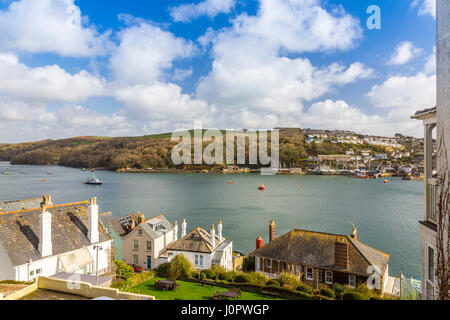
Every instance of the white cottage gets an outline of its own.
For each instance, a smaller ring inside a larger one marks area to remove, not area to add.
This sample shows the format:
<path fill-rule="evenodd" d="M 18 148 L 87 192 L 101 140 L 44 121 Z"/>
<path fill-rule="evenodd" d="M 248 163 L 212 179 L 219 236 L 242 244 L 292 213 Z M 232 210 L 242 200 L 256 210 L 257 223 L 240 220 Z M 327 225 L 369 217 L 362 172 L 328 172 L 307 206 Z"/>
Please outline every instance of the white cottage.
<path fill-rule="evenodd" d="M 217 236 L 216 234 L 214 225 L 212 225 L 211 233 L 201 228 L 198 228 L 186 235 L 186 220 L 184 220 L 182 226 L 181 238 L 167 246 L 167 258 L 170 262 L 177 254 L 183 254 L 194 266 L 198 270 L 210 269 L 214 265 L 220 265 L 230 272 L 233 268 L 232 256 L 233 250 L 231 241 L 227 241 L 222 235 L 223 225 L 222 227 L 222 222 L 219 222 Z"/>
<path fill-rule="evenodd" d="M 30 281 L 39 276 L 52 276 L 58 273 L 89 274 L 105 274 L 111 271 L 111 260 L 112 240 L 105 228 L 99 220 L 99 209 L 95 197 L 88 201 L 58 205 L 53 205 L 50 196 L 44 196 L 39 207 L 31 208 L 33 201 L 22 201 L 3 203 L 2 209 L 20 209 L 15 211 L 6 211 L 0 212 L 0 280 Z"/>

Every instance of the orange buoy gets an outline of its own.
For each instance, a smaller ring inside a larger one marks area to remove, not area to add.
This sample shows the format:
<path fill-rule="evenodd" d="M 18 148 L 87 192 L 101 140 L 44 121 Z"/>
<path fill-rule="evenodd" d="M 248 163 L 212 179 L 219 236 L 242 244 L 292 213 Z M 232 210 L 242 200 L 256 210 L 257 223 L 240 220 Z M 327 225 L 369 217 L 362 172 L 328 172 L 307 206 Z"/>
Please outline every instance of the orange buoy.
<path fill-rule="evenodd" d="M 231 184 L 235 184 L 234 181 L 229 181 L 226 183 Z"/>
<path fill-rule="evenodd" d="M 387 184 L 389 183 L 389 180 L 384 180 L 384 183 Z"/>
<path fill-rule="evenodd" d="M 262 184 L 257 188 L 261 191 L 265 191 L 265 187 L 264 184 Z"/>

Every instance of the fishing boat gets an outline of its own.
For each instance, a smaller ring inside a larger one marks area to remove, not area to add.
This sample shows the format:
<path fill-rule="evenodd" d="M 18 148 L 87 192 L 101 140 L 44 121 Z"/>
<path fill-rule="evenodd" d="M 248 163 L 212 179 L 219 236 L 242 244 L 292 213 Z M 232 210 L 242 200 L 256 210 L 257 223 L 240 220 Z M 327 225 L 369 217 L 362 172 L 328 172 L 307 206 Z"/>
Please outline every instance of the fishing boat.
<path fill-rule="evenodd" d="M 355 172 L 356 178 L 364 179 L 368 179 L 369 177 L 369 175 L 367 171 L 362 170 L 358 170 Z"/>
<path fill-rule="evenodd" d="M 102 185 L 103 183 L 103 181 L 102 181 L 93 175 L 92 178 L 89 179 L 89 177 L 84 183 L 84 184 L 91 185 Z"/>
<path fill-rule="evenodd" d="M 258 190 L 263 191 L 265 191 L 265 186 L 266 185 L 262 184 L 258 186 Z"/>

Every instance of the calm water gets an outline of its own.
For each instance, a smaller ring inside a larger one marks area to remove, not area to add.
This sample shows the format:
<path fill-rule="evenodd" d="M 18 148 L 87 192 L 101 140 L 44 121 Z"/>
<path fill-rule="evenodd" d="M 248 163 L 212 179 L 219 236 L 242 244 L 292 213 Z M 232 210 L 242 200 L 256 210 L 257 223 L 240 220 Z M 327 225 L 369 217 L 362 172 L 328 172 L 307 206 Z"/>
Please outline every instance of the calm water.
<path fill-rule="evenodd" d="M 256 237 L 262 235 L 265 244 L 268 240 L 268 224 L 274 218 L 277 226 L 276 234 L 280 235 L 295 228 L 335 233 L 350 234 L 353 220 L 357 224 L 359 240 L 391 255 L 390 270 L 391 275 L 398 275 L 400 271 L 407 275 L 419 278 L 420 270 L 420 246 L 418 221 L 423 217 L 423 182 L 394 180 L 385 185 L 382 179 L 369 181 L 344 177 L 306 176 L 261 176 L 254 174 L 246 175 L 158 174 L 122 174 L 106 171 L 97 171 L 95 175 L 106 183 L 102 186 L 89 186 L 81 183 L 92 174 L 76 169 L 52 166 L 13 166 L 0 161 L 0 173 L 9 168 L 13 175 L 0 175 L 0 201 L 40 197 L 44 193 L 51 194 L 55 203 L 74 202 L 97 196 L 101 212 L 112 211 L 119 217 L 141 210 L 149 218 L 162 213 L 171 221 L 187 219 L 188 232 L 199 226 L 208 229 L 222 218 L 225 237 L 233 241 L 235 250 L 248 253 L 254 249 Z M 257 187 L 261 182 L 266 185 L 266 192 L 257 191 Z M 235 185 L 226 184 L 229 179 L 235 181 Z M 31 174 L 20 174 L 21 170 Z M 49 176 L 48 171 L 55 173 Z"/>

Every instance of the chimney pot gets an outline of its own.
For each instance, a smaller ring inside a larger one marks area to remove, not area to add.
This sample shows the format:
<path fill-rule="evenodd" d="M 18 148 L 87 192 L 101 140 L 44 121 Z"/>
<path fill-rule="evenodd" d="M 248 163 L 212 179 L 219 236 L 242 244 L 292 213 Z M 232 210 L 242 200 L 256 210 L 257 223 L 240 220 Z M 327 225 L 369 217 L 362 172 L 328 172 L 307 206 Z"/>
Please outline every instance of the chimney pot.
<path fill-rule="evenodd" d="M 215 247 L 215 230 L 214 225 L 212 225 L 211 234 L 211 245 L 214 251 Z"/>
<path fill-rule="evenodd" d="M 178 225 L 176 220 L 174 223 L 173 239 L 174 242 L 178 240 Z"/>
<path fill-rule="evenodd" d="M 221 243 L 223 240 L 222 232 L 223 230 L 222 222 L 220 219 L 218 227 L 218 232 L 219 242 Z"/>
<path fill-rule="evenodd" d="M 259 249 L 263 247 L 263 239 L 260 235 L 256 240 L 256 249 Z"/>
<path fill-rule="evenodd" d="M 355 239 L 353 240 L 359 240 L 357 239 L 358 233 L 357 228 L 354 226 L 352 230 L 351 238 Z"/>
<path fill-rule="evenodd" d="M 90 240 L 91 244 L 98 243 L 99 241 L 99 226 L 98 222 L 99 218 L 99 209 L 97 203 L 97 198 L 90 198 L 90 203 L 88 207 L 88 239 Z"/>
<path fill-rule="evenodd" d="M 42 257 L 52 256 L 52 216 L 46 209 L 46 205 L 42 203 L 41 208 L 41 214 L 39 215 L 40 229 L 40 233 L 39 244 L 38 248 Z"/>
<path fill-rule="evenodd" d="M 273 242 L 271 241 L 275 240 L 276 232 L 275 234 L 276 228 L 276 224 L 275 226 L 274 220 L 271 220 L 269 228 L 269 242 Z"/>

